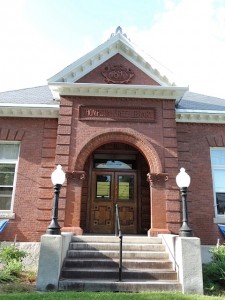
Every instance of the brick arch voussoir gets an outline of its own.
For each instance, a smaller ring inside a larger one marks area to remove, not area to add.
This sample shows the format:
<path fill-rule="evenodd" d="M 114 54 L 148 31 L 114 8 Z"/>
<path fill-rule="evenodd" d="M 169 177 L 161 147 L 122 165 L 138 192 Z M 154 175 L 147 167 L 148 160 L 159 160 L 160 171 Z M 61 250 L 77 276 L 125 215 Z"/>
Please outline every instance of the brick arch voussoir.
<path fill-rule="evenodd" d="M 22 141 L 23 138 L 25 134 L 25 131 L 21 129 L 11 128 L 0 128 L 0 140 L 11 141 Z"/>
<path fill-rule="evenodd" d="M 205 137 L 209 146 L 212 147 L 225 147 L 225 135 L 223 132 L 219 132 L 214 134 L 208 135 Z"/>
<path fill-rule="evenodd" d="M 119 142 L 128 144 L 136 148 L 142 153 L 146 160 L 152 173 L 162 173 L 162 166 L 158 155 L 155 149 L 145 138 L 141 137 L 139 133 L 122 132 L 116 131 L 114 132 L 108 131 L 93 137 L 81 148 L 75 160 L 74 164 L 74 169 L 78 171 L 83 170 L 85 162 L 91 153 L 95 151 L 99 147 L 108 143 Z"/>

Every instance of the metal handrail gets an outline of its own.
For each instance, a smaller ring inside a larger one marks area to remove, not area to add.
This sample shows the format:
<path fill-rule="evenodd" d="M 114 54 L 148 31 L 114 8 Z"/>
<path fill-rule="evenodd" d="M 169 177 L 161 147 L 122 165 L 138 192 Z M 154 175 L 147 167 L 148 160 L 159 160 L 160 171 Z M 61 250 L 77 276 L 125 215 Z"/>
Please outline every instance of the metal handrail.
<path fill-rule="evenodd" d="M 168 244 L 165 239 L 163 233 L 161 236 L 166 246 L 166 247 L 168 250 L 174 262 L 174 267 L 175 271 L 178 271 L 179 273 L 179 265 L 177 261 L 176 260 L 175 256 L 171 250 Z"/>
<path fill-rule="evenodd" d="M 117 203 L 115 206 L 115 235 L 119 237 L 120 241 L 119 252 L 119 281 L 122 281 L 122 250 L 123 236 L 121 230 L 120 220 L 119 215 L 119 211 Z"/>

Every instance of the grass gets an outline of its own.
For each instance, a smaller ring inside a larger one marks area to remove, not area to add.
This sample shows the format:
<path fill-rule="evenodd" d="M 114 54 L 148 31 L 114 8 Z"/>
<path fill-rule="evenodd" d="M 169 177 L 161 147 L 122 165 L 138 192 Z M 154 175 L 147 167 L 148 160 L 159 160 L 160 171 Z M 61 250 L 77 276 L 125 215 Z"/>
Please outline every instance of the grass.
<path fill-rule="evenodd" d="M 220 300 L 225 298 L 223 297 L 204 296 L 196 295 L 185 295 L 178 293 L 155 292 L 149 293 L 144 292 L 142 293 L 123 293 L 101 292 L 44 292 L 46 293 L 40 292 L 31 292 L 27 293 L 21 292 L 23 293 L 0 294 L 0 299 L 15 300 L 116 300 L 150 300 L 148 299 L 155 300 L 197 300 L 195 299 L 202 300 Z"/>

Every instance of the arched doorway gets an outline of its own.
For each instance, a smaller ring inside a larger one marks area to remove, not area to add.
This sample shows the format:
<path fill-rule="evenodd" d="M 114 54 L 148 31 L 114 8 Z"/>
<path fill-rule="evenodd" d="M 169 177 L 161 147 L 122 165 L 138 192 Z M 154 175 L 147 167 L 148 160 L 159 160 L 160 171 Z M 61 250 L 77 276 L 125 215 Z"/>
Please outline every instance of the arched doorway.
<path fill-rule="evenodd" d="M 146 179 L 146 175 L 149 171 L 148 163 L 141 153 L 135 148 L 126 143 L 107 143 L 96 149 L 89 157 L 85 165 L 85 171 L 88 175 L 86 180 L 83 185 L 82 191 L 81 216 L 81 226 L 85 233 L 104 234 L 110 234 L 114 233 L 115 227 L 115 204 L 118 204 L 121 223 L 123 233 L 132 234 L 146 234 L 150 226 L 150 193 L 149 184 Z"/>

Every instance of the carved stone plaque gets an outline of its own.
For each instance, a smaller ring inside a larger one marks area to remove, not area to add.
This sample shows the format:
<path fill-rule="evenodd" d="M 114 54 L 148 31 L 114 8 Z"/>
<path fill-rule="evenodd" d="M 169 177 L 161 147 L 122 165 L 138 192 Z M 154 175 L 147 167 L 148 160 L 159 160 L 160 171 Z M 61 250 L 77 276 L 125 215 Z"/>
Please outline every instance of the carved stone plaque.
<path fill-rule="evenodd" d="M 126 67 L 122 65 L 114 65 L 112 66 L 106 66 L 102 72 L 101 72 L 107 83 L 120 84 L 125 84 L 129 83 L 134 76 L 134 74 L 131 69 Z"/>
<path fill-rule="evenodd" d="M 125 122 L 129 121 L 134 122 L 154 122 L 156 121 L 155 110 L 154 108 L 130 108 L 126 107 L 116 108 L 108 107 L 106 108 L 94 106 L 93 107 L 81 106 L 79 108 L 79 120 L 84 121 L 112 121 L 117 122 L 115 121 Z"/>

